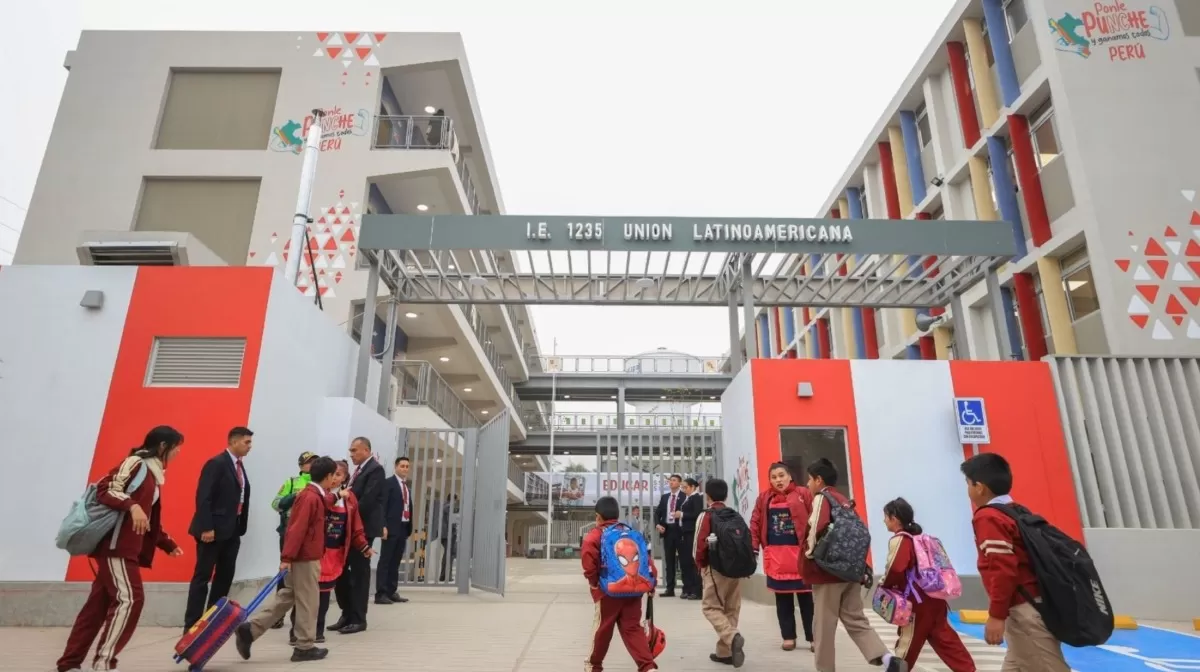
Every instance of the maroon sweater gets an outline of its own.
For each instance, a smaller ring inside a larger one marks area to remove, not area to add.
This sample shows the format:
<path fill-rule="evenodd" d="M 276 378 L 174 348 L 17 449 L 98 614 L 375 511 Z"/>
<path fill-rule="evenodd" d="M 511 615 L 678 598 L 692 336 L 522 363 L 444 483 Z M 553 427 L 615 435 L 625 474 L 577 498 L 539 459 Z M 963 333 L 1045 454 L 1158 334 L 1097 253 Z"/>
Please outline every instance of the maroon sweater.
<path fill-rule="evenodd" d="M 105 536 L 90 555 L 94 558 L 116 557 L 137 561 L 140 567 L 151 568 L 156 548 L 168 553 L 175 551 L 179 547 L 161 526 L 161 496 L 155 502 L 155 492 L 158 487 L 158 482 L 153 469 L 147 472 L 138 488 L 131 491 L 127 490 L 138 473 L 149 468 L 140 457 L 128 457 L 99 481 L 97 485 L 97 499 L 99 503 L 125 513 L 116 529 L 117 541 L 115 548 L 111 548 L 112 532 Z M 141 535 L 134 532 L 131 510 L 136 503 L 149 517 L 149 529 Z"/>
<path fill-rule="evenodd" d="M 288 524 L 281 553 L 281 562 L 291 562 L 318 561 L 322 558 L 325 548 L 325 522 L 326 502 L 320 490 L 314 484 L 308 484 L 296 495 L 293 505 L 289 512 Z"/>

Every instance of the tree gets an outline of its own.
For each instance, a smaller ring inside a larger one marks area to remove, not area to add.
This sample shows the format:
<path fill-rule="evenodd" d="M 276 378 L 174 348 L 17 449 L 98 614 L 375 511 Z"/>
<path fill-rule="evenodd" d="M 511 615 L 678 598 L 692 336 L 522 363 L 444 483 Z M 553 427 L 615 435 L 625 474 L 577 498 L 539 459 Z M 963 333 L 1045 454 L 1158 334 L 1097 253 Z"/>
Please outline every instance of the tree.
<path fill-rule="evenodd" d="M 574 462 L 570 462 L 561 470 L 565 473 L 587 473 L 591 471 L 588 468 L 581 464 Z"/>

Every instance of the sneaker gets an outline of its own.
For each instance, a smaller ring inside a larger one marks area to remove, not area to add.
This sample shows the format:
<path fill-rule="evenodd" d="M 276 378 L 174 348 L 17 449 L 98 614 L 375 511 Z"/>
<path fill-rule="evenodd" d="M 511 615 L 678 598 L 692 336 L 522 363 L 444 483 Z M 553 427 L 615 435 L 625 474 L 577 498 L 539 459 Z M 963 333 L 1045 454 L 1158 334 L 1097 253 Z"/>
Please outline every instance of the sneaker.
<path fill-rule="evenodd" d="M 294 649 L 290 660 L 293 662 L 304 662 L 321 660 L 327 657 L 329 650 L 325 648 L 314 647 L 307 649 Z"/>
<path fill-rule="evenodd" d="M 722 657 L 712 652 L 709 657 L 710 661 L 721 664 L 728 665 L 732 665 L 733 661 L 732 657 Z"/>
<path fill-rule="evenodd" d="M 237 627 L 235 631 L 235 646 L 238 653 L 243 660 L 249 660 L 251 656 L 251 648 L 254 640 L 251 631 L 250 625 L 246 622 Z"/>
<path fill-rule="evenodd" d="M 744 662 L 744 639 L 738 632 L 733 638 L 730 646 L 731 650 L 731 660 L 734 668 L 739 668 L 743 666 Z M 899 672 L 908 672 L 906 669 Z M 893 672 L 890 668 L 887 672 Z"/>
<path fill-rule="evenodd" d="M 907 663 L 904 659 L 894 656 L 892 656 L 889 663 L 885 666 L 885 672 L 909 672 L 909 667 Z"/>

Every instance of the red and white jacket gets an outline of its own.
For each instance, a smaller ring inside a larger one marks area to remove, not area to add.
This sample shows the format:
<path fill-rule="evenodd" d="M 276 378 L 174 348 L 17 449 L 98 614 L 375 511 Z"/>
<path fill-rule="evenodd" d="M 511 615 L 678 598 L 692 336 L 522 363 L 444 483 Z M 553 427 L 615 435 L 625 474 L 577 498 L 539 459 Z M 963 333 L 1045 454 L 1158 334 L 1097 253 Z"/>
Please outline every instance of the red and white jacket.
<path fill-rule="evenodd" d="M 118 557 L 137 561 L 141 567 L 151 568 L 155 549 L 168 553 L 175 551 L 179 547 L 161 526 L 162 519 L 160 489 L 165 482 L 164 467 L 159 459 L 130 456 L 100 480 L 97 486 L 97 499 L 99 503 L 125 513 L 116 531 L 117 543 L 115 548 L 111 548 L 112 531 L 105 536 L 89 556 L 95 558 Z M 149 516 L 149 529 L 141 535 L 134 532 L 132 516 L 129 512 L 136 503 Z M 126 490 L 137 474 L 144 469 L 148 471 L 139 486 L 133 491 Z"/>
<path fill-rule="evenodd" d="M 976 509 L 972 520 L 978 552 L 978 568 L 982 582 L 989 596 L 989 617 L 1005 620 L 1011 607 L 1027 602 L 1018 587 L 1023 587 L 1028 594 L 1036 598 L 1040 595 L 1034 574 L 1016 522 L 1002 511 L 987 506 Z"/>

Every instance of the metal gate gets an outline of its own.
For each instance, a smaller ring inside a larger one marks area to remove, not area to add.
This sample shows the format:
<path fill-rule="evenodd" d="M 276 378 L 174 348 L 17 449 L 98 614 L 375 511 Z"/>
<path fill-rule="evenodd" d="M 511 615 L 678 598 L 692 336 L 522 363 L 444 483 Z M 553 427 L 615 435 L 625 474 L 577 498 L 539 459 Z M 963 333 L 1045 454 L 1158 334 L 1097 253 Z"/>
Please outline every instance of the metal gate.
<path fill-rule="evenodd" d="M 405 586 L 456 586 L 465 593 L 468 585 L 459 569 L 461 543 L 467 500 L 469 470 L 464 469 L 468 455 L 472 453 L 478 429 L 457 430 L 410 429 L 400 428 L 396 456 L 407 456 L 411 462 L 409 485 L 413 498 L 413 532 L 407 543 L 400 570 L 400 585 Z"/>
<path fill-rule="evenodd" d="M 503 595 L 505 590 L 506 550 L 507 481 L 509 452 L 508 446 L 510 421 L 508 411 L 503 411 L 478 430 L 478 439 L 465 464 L 466 482 L 475 484 L 473 490 L 467 490 L 464 505 L 473 515 L 473 524 L 464 528 L 463 548 L 471 548 L 470 565 L 470 586 Z"/>
<path fill-rule="evenodd" d="M 641 527 L 652 544 L 655 557 L 661 556 L 661 541 L 656 534 L 649 534 L 654 528 L 653 512 L 662 493 L 668 490 L 667 481 L 672 474 L 694 478 L 702 484 L 708 479 L 721 477 L 720 431 L 683 429 L 677 430 L 633 430 L 596 431 L 596 453 L 598 494 L 616 497 L 621 504 L 623 519 Z"/>

